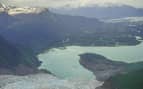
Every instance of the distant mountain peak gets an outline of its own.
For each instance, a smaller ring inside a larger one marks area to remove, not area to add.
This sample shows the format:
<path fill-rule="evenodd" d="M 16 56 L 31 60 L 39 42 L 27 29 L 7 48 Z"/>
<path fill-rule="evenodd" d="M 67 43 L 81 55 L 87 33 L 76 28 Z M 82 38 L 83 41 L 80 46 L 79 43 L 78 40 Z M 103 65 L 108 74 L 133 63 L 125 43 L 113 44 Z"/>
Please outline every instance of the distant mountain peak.
<path fill-rule="evenodd" d="M 7 6 L 4 4 L 0 3 L 0 13 L 3 12 L 5 12 L 9 14 L 10 15 L 24 14 L 32 14 L 32 13 L 36 14 L 40 13 L 44 11 L 47 11 L 47 8 L 43 8 L 33 7 L 17 7 L 11 6 Z"/>
<path fill-rule="evenodd" d="M 0 12 L 4 12 L 6 7 L 3 3 L 0 3 Z"/>
<path fill-rule="evenodd" d="M 0 3 L 0 8 L 6 8 L 6 5 L 2 3 Z"/>
<path fill-rule="evenodd" d="M 24 14 L 28 14 L 33 13 L 37 14 L 42 12 L 45 11 L 45 8 L 34 8 L 28 7 L 25 7 L 21 8 L 12 8 L 8 10 L 8 14 L 11 15 Z"/>

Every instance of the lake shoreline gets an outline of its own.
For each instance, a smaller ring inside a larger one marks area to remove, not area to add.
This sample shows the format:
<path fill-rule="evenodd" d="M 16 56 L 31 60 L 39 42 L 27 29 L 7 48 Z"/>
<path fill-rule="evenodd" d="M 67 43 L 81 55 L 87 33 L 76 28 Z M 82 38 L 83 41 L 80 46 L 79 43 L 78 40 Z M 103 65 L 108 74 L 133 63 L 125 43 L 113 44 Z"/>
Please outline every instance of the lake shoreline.
<path fill-rule="evenodd" d="M 111 77 L 117 75 L 115 74 L 123 73 L 127 70 L 125 70 L 126 65 L 127 65 L 129 64 L 124 62 L 118 61 L 112 61 L 101 55 L 90 53 L 86 53 L 79 55 L 80 56 L 80 60 L 79 61 L 82 66 L 90 71 L 92 71 L 96 77 L 97 80 L 100 81 L 105 81 Z"/>

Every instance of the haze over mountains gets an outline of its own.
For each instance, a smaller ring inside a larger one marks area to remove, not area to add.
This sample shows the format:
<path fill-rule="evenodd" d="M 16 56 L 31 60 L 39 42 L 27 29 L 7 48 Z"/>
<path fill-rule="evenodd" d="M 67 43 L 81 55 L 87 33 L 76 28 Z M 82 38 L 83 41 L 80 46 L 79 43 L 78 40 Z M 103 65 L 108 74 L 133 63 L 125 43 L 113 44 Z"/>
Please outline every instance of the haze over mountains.
<path fill-rule="evenodd" d="M 104 6 L 100 6 L 96 5 L 98 6 L 89 6 L 85 7 L 73 8 L 64 8 L 50 9 L 53 11 L 57 13 L 70 15 L 77 16 L 83 16 L 91 18 L 106 19 L 112 19 L 119 18 L 132 17 L 143 16 L 143 9 L 141 8 L 137 8 L 127 5 L 118 5 Z"/>

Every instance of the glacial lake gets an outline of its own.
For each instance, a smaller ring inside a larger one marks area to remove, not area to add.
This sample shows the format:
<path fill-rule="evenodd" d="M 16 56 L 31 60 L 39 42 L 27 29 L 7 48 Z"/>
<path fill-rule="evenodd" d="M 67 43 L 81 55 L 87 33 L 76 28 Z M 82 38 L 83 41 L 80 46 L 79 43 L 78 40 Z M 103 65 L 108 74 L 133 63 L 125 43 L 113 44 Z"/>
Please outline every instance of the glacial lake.
<path fill-rule="evenodd" d="M 39 60 L 43 62 L 41 66 L 40 65 L 40 69 L 46 69 L 50 71 L 56 75 L 57 76 L 61 78 L 70 79 L 70 78 L 79 79 L 89 80 L 95 78 L 95 77 L 92 72 L 89 71 L 83 67 L 79 64 L 79 58 L 80 60 L 79 54 L 88 53 L 94 53 L 102 55 L 108 58 L 109 59 L 116 61 L 121 61 L 125 62 L 130 63 L 136 62 L 143 61 L 143 43 L 140 44 L 135 46 L 127 46 L 109 47 L 91 47 L 73 46 L 68 46 L 64 49 L 60 48 L 53 48 L 46 52 L 38 55 L 39 59 Z"/>

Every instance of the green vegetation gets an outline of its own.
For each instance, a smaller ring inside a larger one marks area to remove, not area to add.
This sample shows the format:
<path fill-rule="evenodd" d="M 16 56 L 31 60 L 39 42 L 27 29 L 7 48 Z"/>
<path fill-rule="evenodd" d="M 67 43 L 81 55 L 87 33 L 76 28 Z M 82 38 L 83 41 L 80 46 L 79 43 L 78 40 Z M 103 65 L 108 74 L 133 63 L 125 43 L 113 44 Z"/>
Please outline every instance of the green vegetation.
<path fill-rule="evenodd" d="M 116 76 L 111 79 L 113 89 L 143 89 L 143 69 L 141 70 L 140 70 L 132 72 L 126 73 L 128 74 L 118 75 Z"/>

